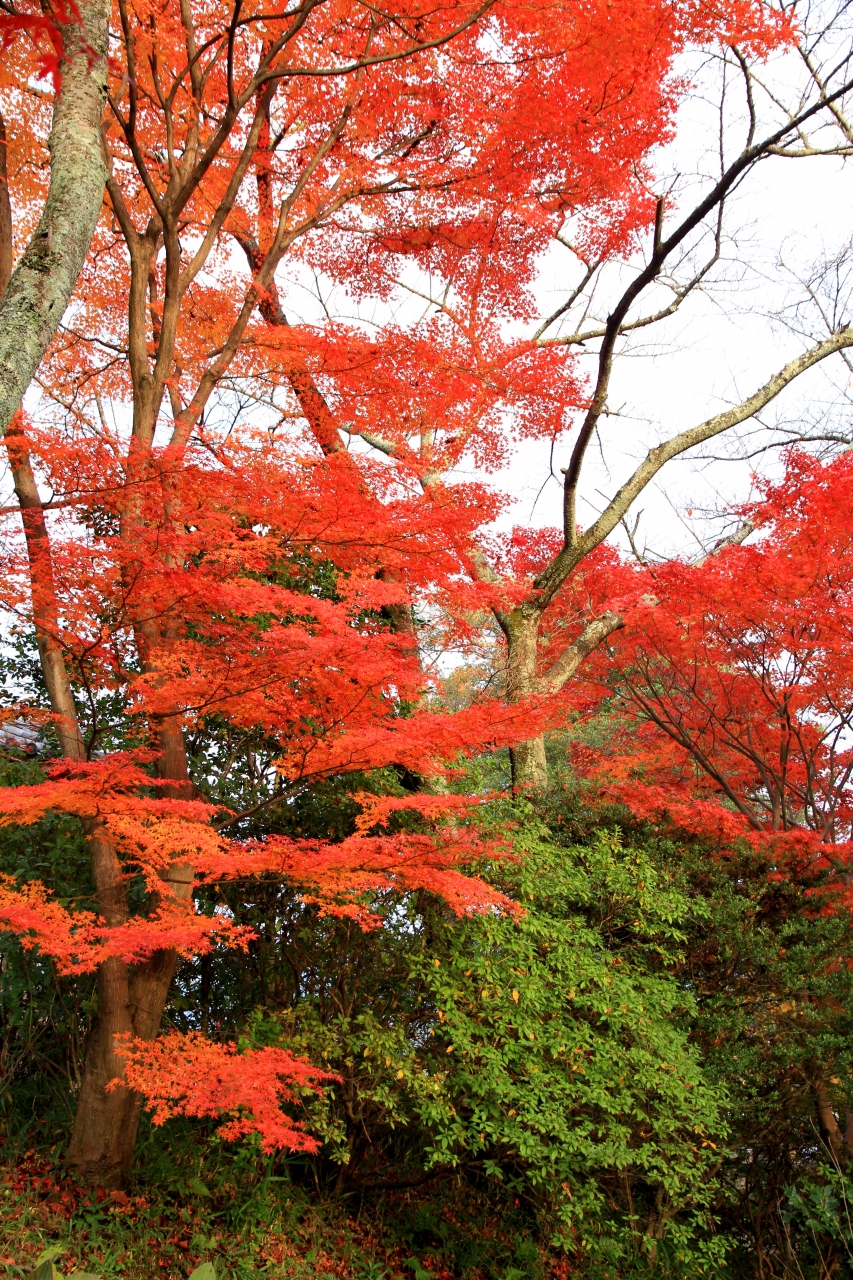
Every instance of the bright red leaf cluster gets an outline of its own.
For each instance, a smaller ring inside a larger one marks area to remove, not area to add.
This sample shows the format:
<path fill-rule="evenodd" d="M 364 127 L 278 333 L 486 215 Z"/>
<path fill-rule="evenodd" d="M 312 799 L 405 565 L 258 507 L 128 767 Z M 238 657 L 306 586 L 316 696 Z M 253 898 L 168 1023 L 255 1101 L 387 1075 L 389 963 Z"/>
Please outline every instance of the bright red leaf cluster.
<path fill-rule="evenodd" d="M 646 590 L 614 644 L 613 659 L 598 654 L 587 675 L 599 678 L 585 690 L 592 708 L 618 691 L 621 696 L 613 741 L 601 755 L 587 746 L 574 749 L 575 763 L 607 784 L 607 793 L 626 802 L 635 814 L 657 817 L 667 813 L 676 824 L 724 844 L 745 840 L 780 865 L 836 869 L 844 883 L 853 857 L 853 480 L 853 462 L 848 454 L 826 464 L 794 451 L 782 482 L 766 485 L 762 499 L 738 514 L 756 528 L 746 545 L 728 545 L 699 564 L 673 560 L 642 574 Z"/>
<path fill-rule="evenodd" d="M 491 695 L 454 714 L 438 710 L 417 647 L 417 609 L 447 608 L 461 634 L 466 612 L 511 597 L 531 557 L 517 536 L 504 550 L 510 573 L 496 583 L 470 585 L 472 556 L 502 504 L 463 468 L 498 466 L 520 436 L 555 440 L 587 394 L 570 351 L 513 339 L 512 324 L 532 314 L 532 280 L 559 227 L 574 216 L 580 256 L 616 258 L 654 218 L 648 155 L 670 136 L 682 86 L 672 68 L 685 48 L 725 41 L 762 54 L 790 39 L 787 20 L 748 0 L 491 0 L 403 1 L 387 13 L 351 0 L 281 6 L 220 0 L 128 0 L 115 12 L 104 145 L 111 168 L 104 209 L 72 308 L 39 373 L 44 402 L 5 439 L 18 490 L 30 492 L 0 558 L 0 606 L 36 634 L 64 760 L 41 784 L 0 795 L 2 821 L 28 824 L 54 809 L 81 819 L 96 867 L 97 913 L 54 902 L 47 886 L 2 884 L 0 924 L 54 957 L 63 972 L 126 963 L 162 1010 L 165 992 L 140 961 L 246 942 L 225 913 L 200 914 L 191 887 L 261 875 L 290 879 L 319 908 L 371 922 L 368 894 L 423 889 L 442 895 L 456 912 L 510 906 L 466 868 L 505 851 L 479 836 L 464 810 L 423 795 L 419 831 L 393 829 L 394 806 L 368 807 L 362 827 L 345 841 L 231 838 L 242 819 L 198 798 L 209 779 L 188 765 L 184 736 L 213 722 L 266 737 L 286 796 L 320 778 L 387 767 L 422 779 L 449 770 L 458 756 L 526 740 L 561 715 L 563 700 L 541 691 L 510 706 Z M 195 1039 L 129 1048 L 128 1075 L 165 1115 L 239 1111 L 227 1135 L 258 1129 L 269 1146 L 310 1144 L 277 1110 L 284 1085 L 320 1078 L 277 1050 L 246 1059 Z M 16 243 L 33 230 L 48 169 L 48 113 L 19 40 L 0 73 Z M 387 308 L 388 323 L 301 322 L 291 302 L 317 276 L 360 303 Z M 623 570 L 603 550 L 566 593 L 554 630 L 575 626 L 601 595 L 595 573 Z M 98 698 L 117 705 L 132 753 L 117 750 Z M 345 445 L 373 436 L 396 468 Z M 150 902 L 132 915 L 126 887 L 142 878 Z"/>
<path fill-rule="evenodd" d="M 254 1132 L 260 1134 L 262 1149 L 267 1152 L 281 1148 L 309 1152 L 317 1150 L 318 1144 L 297 1119 L 290 1119 L 282 1110 L 282 1105 L 298 1103 L 301 1091 L 321 1092 L 320 1082 L 335 1080 L 335 1076 L 274 1046 L 237 1053 L 235 1045 L 213 1043 L 199 1034 L 169 1033 L 153 1043 L 125 1041 L 120 1051 L 126 1060 L 126 1086 L 144 1093 L 156 1125 L 176 1115 L 203 1117 L 232 1116 L 218 1130 L 221 1137 L 232 1140 Z M 117 1080 L 112 1088 L 126 1087 Z"/>

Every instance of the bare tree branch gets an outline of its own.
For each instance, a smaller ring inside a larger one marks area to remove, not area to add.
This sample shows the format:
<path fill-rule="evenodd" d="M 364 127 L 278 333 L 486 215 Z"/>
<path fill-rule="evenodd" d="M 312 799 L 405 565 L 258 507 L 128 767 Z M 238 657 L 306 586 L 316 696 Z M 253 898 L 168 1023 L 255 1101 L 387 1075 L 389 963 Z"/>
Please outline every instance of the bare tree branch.
<path fill-rule="evenodd" d="M 695 446 L 750 418 L 778 396 L 782 390 L 802 374 L 829 356 L 853 345 L 853 325 L 847 325 L 787 364 L 749 397 L 732 407 L 652 448 L 644 459 L 594 523 L 585 531 L 571 540 L 537 578 L 534 584 L 541 607 L 545 608 L 571 572 L 582 559 L 605 539 L 621 521 L 631 504 L 667 462 Z"/>
<path fill-rule="evenodd" d="M 540 679 L 539 684 L 542 691 L 557 692 L 575 673 L 587 656 L 613 632 L 625 626 L 624 617 L 609 610 L 586 626 L 581 634 L 554 662 Z"/>

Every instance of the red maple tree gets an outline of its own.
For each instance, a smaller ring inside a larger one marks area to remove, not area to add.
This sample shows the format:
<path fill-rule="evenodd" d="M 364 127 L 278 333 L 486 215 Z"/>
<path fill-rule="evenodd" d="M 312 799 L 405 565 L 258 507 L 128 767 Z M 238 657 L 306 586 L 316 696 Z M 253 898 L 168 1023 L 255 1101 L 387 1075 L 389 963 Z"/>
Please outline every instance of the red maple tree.
<path fill-rule="evenodd" d="M 583 748 L 575 752 L 577 764 L 605 785 L 605 794 L 627 802 L 635 814 L 670 818 L 679 826 L 711 837 L 725 849 L 733 841 L 752 845 L 775 870 L 819 878 L 831 872 L 828 888 L 836 905 L 848 901 L 853 837 L 853 673 L 851 654 L 853 583 L 853 464 L 848 453 L 826 464 L 798 451 L 789 454 L 784 480 L 765 486 L 761 500 L 742 510 L 739 538 L 697 563 L 674 561 L 638 573 L 645 587 L 610 655 L 598 654 L 588 670 L 587 710 L 595 714 L 605 698 L 613 710 L 615 729 L 605 754 Z"/>
<path fill-rule="evenodd" d="M 131 1160 L 141 1091 L 159 1114 L 240 1111 L 229 1132 L 259 1129 L 265 1142 L 304 1145 L 309 1140 L 278 1114 L 275 1098 L 322 1075 L 282 1051 L 234 1061 L 230 1048 L 174 1038 L 155 1044 L 178 955 L 246 941 L 223 915 L 202 916 L 191 895 L 204 880 L 274 873 L 292 879 L 324 910 L 365 915 L 364 892 L 379 887 L 433 890 L 460 912 L 508 904 L 461 869 L 493 851 L 464 819 L 442 823 L 453 802 L 425 793 L 418 802 L 427 833 L 395 833 L 368 804 L 369 826 L 342 842 L 235 838 L 246 815 L 222 812 L 188 764 L 184 734 L 215 718 L 277 742 L 277 800 L 327 776 L 393 765 L 424 779 L 462 752 L 526 740 L 554 715 L 547 688 L 522 688 L 448 716 L 431 706 L 412 616 L 413 599 L 506 609 L 515 587 L 479 571 L 477 534 L 498 509 L 484 485 L 447 478 L 463 455 L 492 467 L 515 432 L 549 438 L 585 395 L 568 347 L 543 348 L 506 337 L 506 321 L 528 314 L 535 263 L 570 209 L 585 221 L 588 250 L 617 256 L 656 213 L 645 184 L 645 157 L 669 132 L 680 87 L 670 70 L 686 44 L 720 39 L 760 50 L 787 38 L 787 28 L 756 4 L 615 0 L 587 5 L 456 2 L 437 9 L 410 0 L 389 14 L 346 0 L 304 0 L 290 8 L 118 0 L 105 137 L 108 194 L 75 301 L 39 374 L 39 413 L 19 414 L 5 437 L 24 539 L 9 542 L 0 579 L 3 604 L 34 632 L 61 755 L 42 784 L 7 790 L 0 803 L 6 822 L 28 823 L 55 809 L 80 818 L 90 850 L 98 913 L 70 910 L 50 899 L 49 886 L 2 884 L 0 921 L 68 969 L 97 971 L 97 1006 L 69 1159 L 82 1178 L 120 1180 Z M 355 296 L 383 300 L 408 264 L 454 282 L 455 324 L 387 322 L 367 339 L 363 327 L 295 325 L 284 306 L 306 271 L 318 271 Z M 4 72 L 11 186 L 19 240 L 31 232 L 46 131 L 42 100 L 17 89 L 24 53 Z M 345 449 L 344 432 L 379 439 L 396 468 Z M 122 705 L 125 738 L 118 742 L 101 706 L 105 694 Z"/>

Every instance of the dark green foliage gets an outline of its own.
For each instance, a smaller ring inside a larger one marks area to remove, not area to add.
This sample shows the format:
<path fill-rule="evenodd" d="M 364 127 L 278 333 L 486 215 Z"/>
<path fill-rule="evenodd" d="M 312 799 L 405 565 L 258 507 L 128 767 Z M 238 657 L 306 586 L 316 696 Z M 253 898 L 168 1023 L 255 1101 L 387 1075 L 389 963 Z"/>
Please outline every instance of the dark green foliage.
<path fill-rule="evenodd" d="M 682 958 L 673 971 L 696 1002 L 689 1029 L 708 1080 L 725 1092 L 728 1135 L 714 1178 L 712 1204 L 717 1232 L 730 1245 L 726 1273 L 739 1278 L 826 1280 L 833 1275 L 853 1275 L 850 1222 L 853 1217 L 853 1154 L 848 1140 L 835 1149 L 818 1104 L 823 1096 L 843 1138 L 845 1129 L 853 1137 L 853 935 L 849 913 L 831 911 L 809 875 L 804 884 L 782 876 L 753 852 L 721 855 L 702 841 L 666 837 L 644 825 L 632 825 L 629 814 L 621 812 L 625 843 L 645 849 L 657 865 L 670 868 L 691 898 L 702 905 L 687 928 Z M 550 798 L 549 817 L 553 827 L 586 841 L 603 818 L 601 809 L 571 788 Z"/>
<path fill-rule="evenodd" d="M 722 1226 L 737 1246 L 731 1262 L 736 1274 L 753 1275 L 756 1255 L 770 1275 L 799 1274 L 820 1276 L 852 1261 L 845 1194 L 850 1172 L 850 1147 L 843 1143 L 836 1153 L 819 1104 L 824 1098 L 842 1133 L 853 1102 L 853 939 L 848 913 L 826 914 L 822 902 L 791 881 L 780 880 L 756 857 L 709 859 L 707 852 L 687 847 L 682 854 L 685 873 L 710 907 L 706 928 L 691 941 L 682 972 L 696 996 L 699 1012 L 693 1032 L 710 1078 L 725 1084 L 729 1099 L 730 1150 L 718 1174 L 716 1200 Z"/>
<path fill-rule="evenodd" d="M 512 833 L 517 858 L 480 869 L 519 903 L 524 914 L 457 919 L 428 895 L 384 896 L 374 904 L 384 928 L 366 933 L 350 921 L 320 918 L 292 889 L 273 882 L 209 889 L 258 935 L 248 954 L 221 954 L 181 965 L 168 1016 L 174 1025 L 253 1045 L 286 1044 L 339 1074 L 341 1083 L 305 1103 L 306 1117 L 324 1142 L 319 1157 L 269 1159 L 251 1141 L 232 1148 L 214 1137 L 214 1123 L 174 1121 L 160 1130 L 144 1124 L 129 1210 L 109 1201 L 75 1199 L 73 1211 L 44 1225 L 43 1191 L 21 1190 L 17 1240 L 56 1240 L 72 1252 L 55 1263 L 64 1274 L 76 1265 L 107 1276 L 181 1276 L 210 1257 L 220 1276 L 315 1275 L 530 1280 L 573 1274 L 596 1278 L 721 1276 L 731 1280 L 825 1280 L 851 1275 L 853 1178 L 844 1144 L 836 1151 L 817 1103 L 820 1089 L 841 1130 L 853 1098 L 853 940 L 848 919 L 748 855 L 721 859 L 712 849 L 592 810 L 577 793 L 555 791 L 536 818 L 509 803 L 495 804 L 488 821 Z M 1 936 L 3 1068 L 0 1109 L 10 1167 L 27 1169 L 40 1159 L 56 1183 L 93 995 L 91 979 L 59 979 L 45 960 Z M 0 871 L 20 879 L 45 878 L 69 903 L 92 905 L 83 845 L 72 820 L 51 817 L 33 827 L 0 832 Z M 278 798 L 250 820 L 253 830 L 345 835 L 357 813 L 352 790 L 401 791 L 401 779 L 392 772 Z M 244 743 L 222 776 L 222 798 L 249 806 L 254 785 Z M 36 781 L 40 764 L 8 752 L 0 764 L 5 785 Z"/>
<path fill-rule="evenodd" d="M 10 1085 L 16 1084 L 15 1107 L 31 1114 L 31 1123 L 37 1127 L 43 1118 L 45 1091 L 53 1091 L 67 1103 L 68 1090 L 77 1086 L 82 1055 L 82 1045 L 87 1031 L 94 983 L 89 977 L 74 981 L 58 977 L 52 963 L 36 950 L 26 951 L 11 934 L 0 933 L 0 1110 L 11 1107 Z M 64 904 L 90 909 L 92 905 L 89 862 L 78 822 L 57 813 L 30 827 L 9 827 L 0 832 L 0 874 L 24 881 L 39 879 L 56 887 L 56 895 Z M 0 757 L 0 785 L 28 785 L 42 780 L 39 762 L 8 753 Z"/>
<path fill-rule="evenodd" d="M 673 975 L 688 924 L 698 906 L 639 850 L 624 851 L 615 832 L 601 832 L 584 845 L 558 843 L 542 828 L 505 806 L 492 821 L 516 826 L 517 859 L 491 868 L 488 874 L 524 906 L 519 918 L 490 914 L 458 921 L 429 899 L 380 902 L 385 927 L 367 935 L 350 922 L 323 921 L 293 900 L 270 903 L 264 923 L 251 919 L 263 938 L 241 970 L 262 1002 L 242 1025 L 245 1044 L 283 1043 L 340 1074 L 342 1084 L 308 1107 L 313 1127 L 327 1143 L 315 1174 L 327 1188 L 352 1196 L 421 1176 L 461 1175 L 495 1181 L 534 1209 L 541 1238 L 602 1267 L 713 1261 L 722 1246 L 707 1229 L 708 1174 L 721 1139 L 723 1095 L 710 1085 L 686 1036 L 694 1004 Z"/>
<path fill-rule="evenodd" d="M 490 914 L 444 930 L 445 947 L 432 945 L 421 961 L 425 984 L 439 1013 L 430 1062 L 431 1081 L 445 1075 L 443 1091 L 420 1109 L 432 1133 L 432 1159 L 480 1158 L 488 1175 L 511 1180 L 521 1193 L 534 1196 L 554 1243 L 595 1264 L 598 1275 L 634 1262 L 654 1262 L 665 1271 L 714 1261 L 721 1251 L 704 1241 L 709 1178 L 723 1134 L 722 1093 L 711 1086 L 687 1037 L 694 1004 L 671 973 L 696 906 L 641 849 L 624 849 L 616 832 L 601 831 L 585 846 L 555 842 L 544 829 L 528 824 L 515 837 L 520 862 L 501 869 L 500 880 L 526 911 L 519 921 Z"/>

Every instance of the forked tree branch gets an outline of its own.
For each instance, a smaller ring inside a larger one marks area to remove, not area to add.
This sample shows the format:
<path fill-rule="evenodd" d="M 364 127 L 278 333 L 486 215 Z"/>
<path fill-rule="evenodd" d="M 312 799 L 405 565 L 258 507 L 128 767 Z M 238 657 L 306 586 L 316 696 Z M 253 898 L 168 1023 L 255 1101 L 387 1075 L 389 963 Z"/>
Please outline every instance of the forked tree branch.
<path fill-rule="evenodd" d="M 564 555 L 569 552 L 576 538 L 576 503 L 581 471 L 586 452 L 606 407 L 616 346 L 631 308 L 648 286 L 657 280 L 666 261 L 711 212 L 720 206 L 745 174 L 763 157 L 806 123 L 841 99 L 853 86 L 852 79 L 831 94 L 821 94 L 820 99 L 759 142 L 746 145 L 738 156 L 723 172 L 712 188 L 665 239 L 657 228 L 654 246 L 648 262 L 622 294 L 606 322 L 599 353 L 596 381 L 590 404 L 583 421 L 566 470 L 564 492 Z"/>
<path fill-rule="evenodd" d="M 557 658 L 539 680 L 539 686 L 542 691 L 557 692 L 575 673 L 584 661 L 609 635 L 625 626 L 624 617 L 609 610 L 598 618 L 589 623 L 578 638 Z"/>
<path fill-rule="evenodd" d="M 603 542 L 620 522 L 636 498 L 667 462 L 699 444 L 751 418 L 773 400 L 791 383 L 802 374 L 831 355 L 853 346 L 853 325 L 847 325 L 787 364 L 749 397 L 732 407 L 652 448 L 645 458 L 592 525 L 563 548 L 534 582 L 537 601 L 542 608 L 546 607 L 572 571 L 588 553 Z"/>

